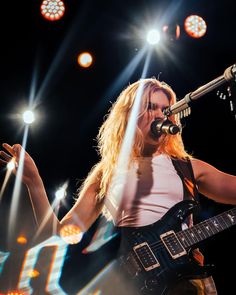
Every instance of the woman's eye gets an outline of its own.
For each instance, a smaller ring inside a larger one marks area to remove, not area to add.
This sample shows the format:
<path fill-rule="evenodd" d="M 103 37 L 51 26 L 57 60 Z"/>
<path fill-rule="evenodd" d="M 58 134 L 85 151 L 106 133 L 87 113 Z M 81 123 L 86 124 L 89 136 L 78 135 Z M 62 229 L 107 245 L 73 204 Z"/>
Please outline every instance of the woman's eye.
<path fill-rule="evenodd" d="M 154 104 L 150 102 L 148 104 L 148 110 L 155 110 L 155 104 Z"/>

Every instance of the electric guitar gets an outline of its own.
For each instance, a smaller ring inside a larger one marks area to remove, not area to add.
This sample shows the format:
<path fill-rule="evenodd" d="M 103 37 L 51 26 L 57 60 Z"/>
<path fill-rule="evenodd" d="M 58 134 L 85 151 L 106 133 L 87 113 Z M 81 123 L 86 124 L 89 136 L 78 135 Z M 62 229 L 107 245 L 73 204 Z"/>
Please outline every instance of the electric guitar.
<path fill-rule="evenodd" d="M 134 284 L 138 289 L 137 294 L 156 294 L 161 295 L 168 294 L 171 287 L 180 280 L 185 279 L 203 278 L 210 275 L 211 267 L 198 265 L 192 255 L 192 250 L 197 247 L 198 243 L 236 224 L 236 207 L 230 210 L 204 221 L 184 230 L 181 230 L 181 225 L 185 219 L 192 213 L 198 202 L 190 200 L 184 200 L 173 207 L 164 215 L 162 219 L 153 224 L 141 227 L 124 227 L 119 228 L 121 241 L 121 245 L 119 259 L 119 265 L 128 277 L 131 277 Z"/>

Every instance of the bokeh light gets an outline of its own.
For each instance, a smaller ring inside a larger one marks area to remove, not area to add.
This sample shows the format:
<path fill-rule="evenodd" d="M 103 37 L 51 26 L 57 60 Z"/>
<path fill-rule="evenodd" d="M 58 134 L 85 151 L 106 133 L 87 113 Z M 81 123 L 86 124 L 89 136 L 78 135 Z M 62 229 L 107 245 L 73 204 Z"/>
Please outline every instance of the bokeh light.
<path fill-rule="evenodd" d="M 68 244 L 76 244 L 80 242 L 83 236 L 83 233 L 80 228 L 76 225 L 72 224 L 67 224 L 69 225 L 64 225 L 60 230 L 60 235 L 63 240 Z"/>
<path fill-rule="evenodd" d="M 79 53 L 78 59 L 78 61 L 77 59 L 79 65 L 82 67 L 87 68 L 91 66 L 93 61 L 93 59 L 92 55 L 88 52 L 84 52 L 80 54 Z"/>
<path fill-rule="evenodd" d="M 30 293 L 26 293 L 21 291 L 10 291 L 5 294 L 7 295 L 27 295 Z"/>
<path fill-rule="evenodd" d="M 22 236 L 19 236 L 17 239 L 17 243 L 20 244 L 26 244 L 27 242 L 27 241 L 26 237 Z"/>
<path fill-rule="evenodd" d="M 162 31 L 164 32 L 166 38 L 172 41 L 174 40 L 178 40 L 180 37 L 180 32 L 181 34 L 180 27 L 177 23 L 176 25 L 165 25 L 162 27 Z"/>
<path fill-rule="evenodd" d="M 30 270 L 28 271 L 28 275 L 30 278 L 34 278 L 38 277 L 40 273 L 35 269 Z"/>

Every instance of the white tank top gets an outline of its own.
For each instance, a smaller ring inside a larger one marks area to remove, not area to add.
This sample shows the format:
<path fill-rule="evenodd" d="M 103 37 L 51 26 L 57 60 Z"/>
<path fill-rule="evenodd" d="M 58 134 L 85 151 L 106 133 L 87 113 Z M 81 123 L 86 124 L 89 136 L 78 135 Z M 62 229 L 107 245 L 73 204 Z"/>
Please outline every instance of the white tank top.
<path fill-rule="evenodd" d="M 114 208 L 109 208 L 109 201 L 106 205 L 109 211 L 110 211 L 117 226 L 142 226 L 154 223 L 158 220 L 174 205 L 182 200 L 183 200 L 183 184 L 175 169 L 169 156 L 163 154 L 153 157 L 148 157 L 140 158 L 139 162 L 134 164 L 133 165 L 128 172 L 123 191 L 123 196 L 119 208 L 116 213 L 116 217 L 114 216 Z"/>

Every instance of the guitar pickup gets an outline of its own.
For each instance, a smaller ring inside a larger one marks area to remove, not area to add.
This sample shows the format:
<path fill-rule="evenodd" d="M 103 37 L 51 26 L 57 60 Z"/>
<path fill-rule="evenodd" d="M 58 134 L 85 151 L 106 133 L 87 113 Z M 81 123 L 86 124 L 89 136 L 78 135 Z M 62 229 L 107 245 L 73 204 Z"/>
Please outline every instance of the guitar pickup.
<path fill-rule="evenodd" d="M 172 257 L 174 259 L 175 259 L 182 256 L 187 254 L 186 250 L 185 249 L 182 244 L 181 244 L 174 231 L 169 231 L 161 235 L 160 236 L 160 237 L 166 248 Z"/>
<path fill-rule="evenodd" d="M 160 266 L 160 263 L 159 263 L 150 247 L 146 242 L 144 242 L 140 244 L 133 247 L 133 249 L 137 257 L 141 263 L 145 270 L 145 271 L 149 271 L 155 268 Z"/>

